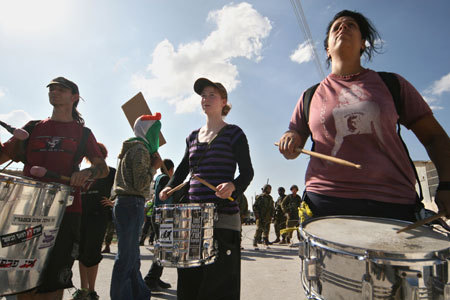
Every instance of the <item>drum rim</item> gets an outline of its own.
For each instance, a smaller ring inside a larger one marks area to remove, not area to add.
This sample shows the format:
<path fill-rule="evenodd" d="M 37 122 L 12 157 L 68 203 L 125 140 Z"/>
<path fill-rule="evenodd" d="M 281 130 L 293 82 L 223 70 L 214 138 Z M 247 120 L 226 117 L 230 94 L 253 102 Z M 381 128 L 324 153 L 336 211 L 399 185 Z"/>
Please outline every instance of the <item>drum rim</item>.
<path fill-rule="evenodd" d="M 13 175 L 5 173 L 0 173 L 0 183 L 2 183 L 4 177 L 12 177 L 11 180 L 15 183 L 19 183 L 24 185 L 29 186 L 37 187 L 47 189 L 54 189 L 65 190 L 63 189 L 71 190 L 72 188 L 68 185 L 60 183 L 54 182 L 46 182 L 40 181 L 30 177 L 24 176 Z M 5 179 L 6 182 L 9 179 Z"/>
<path fill-rule="evenodd" d="M 412 222 L 401 220 L 385 218 L 381 218 L 366 216 L 342 215 L 336 215 L 334 216 L 329 216 L 313 218 L 306 221 L 300 226 L 300 233 L 303 239 L 308 241 L 312 238 L 314 239 L 314 243 L 327 249 L 331 248 L 345 255 L 352 255 L 356 257 L 362 257 L 376 261 L 381 260 L 433 260 L 437 259 L 442 260 L 446 260 L 450 255 L 450 245 L 448 248 L 429 252 L 427 251 L 419 251 L 412 253 L 404 253 L 371 249 L 367 249 L 355 246 L 342 244 L 319 237 L 308 232 L 303 228 L 307 225 L 315 221 L 330 219 L 338 219 L 381 220 L 393 221 L 402 223 L 406 226 L 413 223 Z"/>
<path fill-rule="evenodd" d="M 186 208 L 190 207 L 197 208 L 205 208 L 203 207 L 210 208 L 215 208 L 216 205 L 213 203 L 208 203 L 210 202 L 206 203 L 187 203 L 169 204 L 162 204 L 157 206 L 156 209 L 171 208 Z"/>

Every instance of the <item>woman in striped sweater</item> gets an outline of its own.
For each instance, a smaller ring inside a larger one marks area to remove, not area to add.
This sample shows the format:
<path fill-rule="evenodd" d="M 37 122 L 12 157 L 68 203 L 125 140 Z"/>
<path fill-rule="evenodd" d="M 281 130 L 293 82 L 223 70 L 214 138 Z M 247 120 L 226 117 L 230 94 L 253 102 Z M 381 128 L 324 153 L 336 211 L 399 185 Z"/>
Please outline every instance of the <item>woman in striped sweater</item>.
<path fill-rule="evenodd" d="M 164 200 L 171 189 L 184 181 L 188 174 L 197 176 L 209 182 L 217 188 L 216 192 L 191 177 L 189 183 L 189 202 L 194 203 L 215 203 L 219 217 L 214 226 L 214 237 L 218 242 L 218 259 L 212 264 L 194 268 L 178 269 L 177 299 L 225 299 L 229 300 L 240 299 L 240 220 L 238 202 L 226 199 L 230 197 L 235 199 L 244 192 L 254 176 L 247 139 L 242 129 L 235 125 L 228 124 L 223 120 L 231 108 L 227 101 L 227 92 L 221 83 L 211 81 L 205 78 L 199 78 L 194 85 L 195 92 L 201 96 L 201 105 L 206 117 L 206 124 L 193 132 L 187 137 L 185 154 L 168 185 L 160 194 L 160 199 Z M 235 178 L 236 164 L 239 168 L 239 175 Z"/>

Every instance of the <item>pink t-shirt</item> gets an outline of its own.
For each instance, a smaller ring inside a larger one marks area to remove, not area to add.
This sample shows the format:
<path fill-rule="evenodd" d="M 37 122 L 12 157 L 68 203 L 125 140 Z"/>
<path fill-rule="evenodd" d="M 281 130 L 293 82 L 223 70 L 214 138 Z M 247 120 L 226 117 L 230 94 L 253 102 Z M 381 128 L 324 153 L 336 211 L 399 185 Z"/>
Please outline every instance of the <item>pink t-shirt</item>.
<path fill-rule="evenodd" d="M 331 74 L 321 82 L 314 94 L 310 108 L 309 125 L 315 144 L 314 151 L 360 164 L 362 169 L 348 167 L 311 157 L 305 177 L 307 191 L 335 197 L 358 199 L 367 199 L 391 203 L 410 204 L 415 203 L 415 176 L 411 164 L 396 130 L 397 118 L 407 128 L 421 118 L 432 113 L 428 105 L 414 87 L 402 77 L 396 74 L 400 82 L 402 109 L 399 117 L 396 111 L 394 101 L 386 85 L 375 71 L 367 69 L 358 74 L 344 77 Z M 308 126 L 302 116 L 303 104 L 302 95 L 296 106 L 291 118 L 289 129 L 294 130 L 306 139 L 309 134 Z"/>

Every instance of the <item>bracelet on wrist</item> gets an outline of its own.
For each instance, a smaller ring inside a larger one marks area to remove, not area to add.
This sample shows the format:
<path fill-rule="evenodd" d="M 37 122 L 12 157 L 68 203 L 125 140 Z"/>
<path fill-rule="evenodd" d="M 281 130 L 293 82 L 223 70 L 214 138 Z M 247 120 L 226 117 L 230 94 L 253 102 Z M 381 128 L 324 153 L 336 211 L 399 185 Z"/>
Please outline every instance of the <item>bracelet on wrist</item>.
<path fill-rule="evenodd" d="M 440 181 L 437 188 L 437 191 L 450 190 L 450 181 Z"/>

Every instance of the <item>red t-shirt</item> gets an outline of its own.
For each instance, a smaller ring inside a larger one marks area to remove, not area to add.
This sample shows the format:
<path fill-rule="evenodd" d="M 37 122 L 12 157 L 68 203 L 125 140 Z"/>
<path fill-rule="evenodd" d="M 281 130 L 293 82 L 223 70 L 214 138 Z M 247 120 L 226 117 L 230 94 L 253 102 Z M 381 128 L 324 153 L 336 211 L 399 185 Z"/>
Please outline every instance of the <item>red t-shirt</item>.
<path fill-rule="evenodd" d="M 34 128 L 29 138 L 26 153 L 27 162 L 24 166 L 23 172 L 24 176 L 33 177 L 30 173 L 31 166 L 41 166 L 60 175 L 70 177 L 74 170 L 74 165 L 78 166 L 81 162 L 83 157 L 86 156 L 90 159 L 97 157 L 103 157 L 92 132 L 88 137 L 83 155 L 74 163 L 74 156 L 81 138 L 83 126 L 74 121 L 70 122 L 60 122 L 47 119 L 38 123 Z M 75 188 L 73 194 L 74 197 L 72 205 L 66 208 L 66 212 L 74 212 L 81 213 L 81 203 L 80 188 Z M 4 144 L 4 152 L 10 157 L 14 157 L 14 146 L 17 141 L 14 137 Z M 37 180 L 48 182 L 57 182 L 67 184 L 67 182 L 55 179 L 41 177 Z"/>

